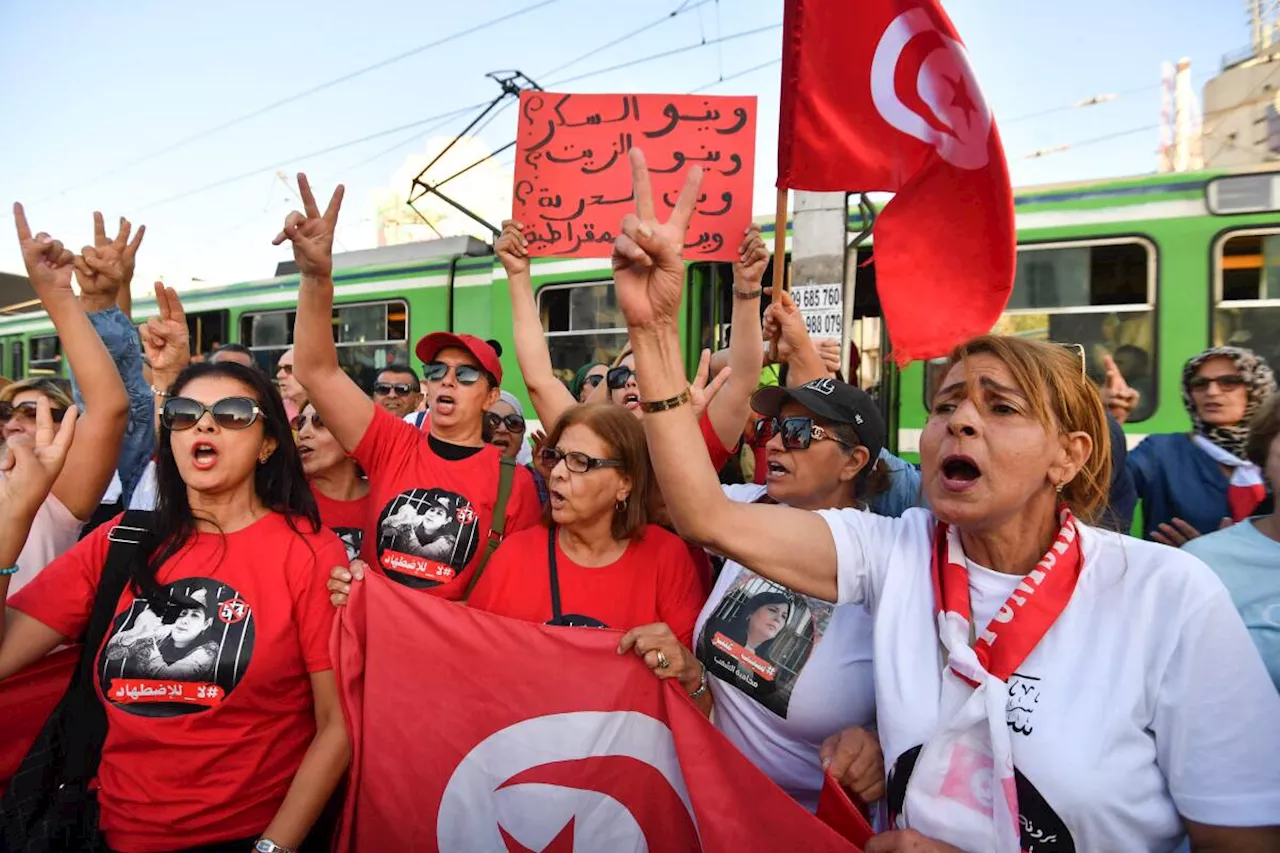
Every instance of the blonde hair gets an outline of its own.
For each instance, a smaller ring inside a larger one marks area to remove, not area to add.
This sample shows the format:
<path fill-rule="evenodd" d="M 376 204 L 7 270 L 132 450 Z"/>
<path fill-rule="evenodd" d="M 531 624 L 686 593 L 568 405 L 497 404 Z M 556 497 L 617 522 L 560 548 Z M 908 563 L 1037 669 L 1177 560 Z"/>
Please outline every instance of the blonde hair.
<path fill-rule="evenodd" d="M 45 395 L 49 400 L 52 407 L 66 409 L 73 405 L 73 401 L 62 384 L 62 380 L 52 377 L 32 377 L 5 385 L 0 391 L 0 402 L 11 402 L 20 392 L 28 390 L 35 390 Z"/>
<path fill-rule="evenodd" d="M 1062 497 L 1077 516 L 1087 523 L 1094 523 L 1108 502 L 1112 469 L 1109 426 L 1101 399 L 1096 387 L 1086 378 L 1079 355 L 1059 345 L 1008 336 L 984 335 L 958 345 L 948 358 L 947 370 L 968 357 L 986 353 L 996 357 L 1008 367 L 1021 391 L 1026 395 L 1034 415 L 1049 433 L 1085 432 L 1092 438 L 1092 450 L 1078 474 L 1062 489 Z"/>

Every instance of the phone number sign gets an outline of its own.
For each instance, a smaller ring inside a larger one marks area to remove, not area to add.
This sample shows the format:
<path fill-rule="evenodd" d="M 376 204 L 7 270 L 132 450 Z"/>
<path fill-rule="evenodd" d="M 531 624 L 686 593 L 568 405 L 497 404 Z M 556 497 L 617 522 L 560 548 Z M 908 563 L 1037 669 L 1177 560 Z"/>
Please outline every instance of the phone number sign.
<path fill-rule="evenodd" d="M 833 284 L 815 284 L 811 285 L 797 285 L 792 290 L 792 297 L 804 318 L 810 336 L 816 338 L 837 338 L 842 336 L 843 309 L 842 286 Z"/>

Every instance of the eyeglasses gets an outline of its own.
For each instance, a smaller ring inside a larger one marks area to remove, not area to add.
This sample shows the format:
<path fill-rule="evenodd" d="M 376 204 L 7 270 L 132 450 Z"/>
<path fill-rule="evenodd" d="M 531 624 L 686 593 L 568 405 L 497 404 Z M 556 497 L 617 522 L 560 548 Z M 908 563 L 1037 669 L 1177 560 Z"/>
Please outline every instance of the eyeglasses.
<path fill-rule="evenodd" d="M 583 379 L 584 385 L 594 388 L 598 386 L 605 377 L 604 375 L 598 374 L 589 374 Z"/>
<path fill-rule="evenodd" d="M 10 419 L 17 417 L 31 424 L 35 424 L 38 407 L 36 402 L 30 401 L 17 404 L 5 401 L 0 403 L 0 423 L 7 423 Z M 59 424 L 63 419 L 67 410 L 62 408 L 50 406 L 50 410 L 53 421 Z"/>
<path fill-rule="evenodd" d="M 228 397 L 207 406 L 196 400 L 184 397 L 175 397 L 169 399 L 164 403 L 161 416 L 162 424 L 171 431 L 182 431 L 195 427 L 207 411 L 220 428 L 239 430 L 249 428 L 262 413 L 256 401 L 246 397 Z"/>
<path fill-rule="evenodd" d="M 581 452 L 575 451 L 564 452 L 558 448 L 543 448 L 539 454 L 540 461 L 545 468 L 549 470 L 553 468 L 563 460 L 568 470 L 573 473 L 586 473 L 594 469 L 603 468 L 624 468 L 624 463 L 618 460 L 598 459 Z"/>
<path fill-rule="evenodd" d="M 853 445 L 837 436 L 832 432 L 816 424 L 811 417 L 794 416 L 785 418 L 763 418 L 755 424 L 755 439 L 758 446 L 762 446 L 774 436 L 780 434 L 784 448 L 788 450 L 807 450 L 813 440 L 829 440 L 851 449 Z"/>
<path fill-rule="evenodd" d="M 278 372 L 282 372 L 287 375 L 292 375 L 294 371 L 294 364 L 278 364 Z"/>
<path fill-rule="evenodd" d="M 294 417 L 291 422 L 291 426 L 295 432 L 300 432 L 309 420 L 314 430 L 324 428 L 324 424 L 320 414 L 314 411 L 311 415 L 301 414 Z"/>
<path fill-rule="evenodd" d="M 628 367 L 624 366 L 618 366 L 610 369 L 607 374 L 607 383 L 609 388 L 615 390 L 621 389 L 625 387 L 632 377 L 636 376 L 635 371 Z"/>
<path fill-rule="evenodd" d="M 418 386 L 408 383 L 375 383 L 373 389 L 375 395 L 384 396 L 391 396 L 393 393 L 399 396 L 406 396 L 419 390 Z"/>
<path fill-rule="evenodd" d="M 512 433 L 525 432 L 526 422 L 520 415 L 514 413 L 504 416 L 489 411 L 485 415 L 485 421 L 486 425 L 491 431 L 496 430 L 501 426 L 505 426 L 508 432 Z"/>
<path fill-rule="evenodd" d="M 1244 387 L 1247 383 L 1244 377 L 1238 374 L 1229 374 L 1214 377 L 1200 376 L 1195 376 L 1188 381 L 1188 386 L 1191 391 L 1196 392 L 1207 391 L 1211 385 L 1216 384 L 1224 392 Z"/>
<path fill-rule="evenodd" d="M 459 384 L 467 386 L 476 384 L 484 373 L 480 368 L 472 365 L 460 364 L 452 367 L 456 379 Z M 439 382 L 444 380 L 450 371 L 451 365 L 441 362 L 432 362 L 424 365 L 424 373 L 427 380 L 433 382 Z"/>
<path fill-rule="evenodd" d="M 1057 343 L 1057 345 L 1065 349 L 1073 354 L 1078 359 L 1082 376 L 1086 376 L 1086 351 L 1083 345 L 1076 343 Z"/>

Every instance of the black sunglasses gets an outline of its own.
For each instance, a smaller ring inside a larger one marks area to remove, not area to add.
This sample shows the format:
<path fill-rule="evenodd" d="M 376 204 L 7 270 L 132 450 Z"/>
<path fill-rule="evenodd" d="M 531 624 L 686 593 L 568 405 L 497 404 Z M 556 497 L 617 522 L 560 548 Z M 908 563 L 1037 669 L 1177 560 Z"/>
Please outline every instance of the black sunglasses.
<path fill-rule="evenodd" d="M 505 425 L 508 432 L 515 433 L 525 431 L 526 423 L 524 419 L 519 415 L 514 413 L 504 416 L 491 412 L 486 412 L 485 417 L 486 426 L 491 430 L 497 430 L 499 426 Z"/>
<path fill-rule="evenodd" d="M 294 417 L 291 422 L 292 429 L 296 432 L 300 432 L 309 420 L 314 429 L 320 429 L 324 427 L 323 421 L 318 412 L 314 412 L 310 415 L 300 414 Z"/>
<path fill-rule="evenodd" d="M 164 403 L 161 416 L 162 424 L 171 431 L 180 431 L 193 428 L 203 417 L 207 411 L 219 427 L 237 430 L 246 429 L 254 423 L 262 413 L 256 401 L 246 397 L 230 397 L 222 399 L 208 406 L 194 399 L 183 397 L 172 397 Z"/>
<path fill-rule="evenodd" d="M 607 374 L 607 384 L 610 389 L 615 390 L 624 388 L 630 379 L 636 375 L 635 371 L 628 367 L 624 366 L 618 366 L 610 369 Z"/>
<path fill-rule="evenodd" d="M 483 374 L 481 368 L 472 365 L 460 364 L 452 367 L 458 384 L 469 386 L 477 383 Z M 424 375 L 428 381 L 437 382 L 443 381 L 449 372 L 451 365 L 441 362 L 432 362 L 424 365 Z"/>
<path fill-rule="evenodd" d="M 419 390 L 418 386 L 408 383 L 375 383 L 373 387 L 374 393 L 381 396 L 390 396 L 394 393 L 399 396 L 406 396 Z"/>
<path fill-rule="evenodd" d="M 1205 391 L 1212 385 L 1216 383 L 1222 391 L 1228 391 L 1243 387 L 1247 384 L 1245 378 L 1238 374 L 1231 374 L 1214 377 L 1196 376 L 1189 380 L 1188 387 L 1193 391 Z"/>
<path fill-rule="evenodd" d="M 549 470 L 555 467 L 562 459 L 570 472 L 583 474 L 597 468 L 624 468 L 624 463 L 618 460 L 602 459 L 595 458 L 581 452 L 575 451 L 564 452 L 557 448 L 543 448 L 539 454 L 540 462 Z"/>
<path fill-rule="evenodd" d="M 846 447 L 854 447 L 850 443 L 841 439 L 832 432 L 816 424 L 811 417 L 794 416 L 785 418 L 763 418 L 755 423 L 755 438 L 757 445 L 762 446 L 774 436 L 780 434 L 784 448 L 788 450 L 807 450 L 813 440 L 830 440 Z"/>
<path fill-rule="evenodd" d="M 594 388 L 598 386 L 605 377 L 604 375 L 598 374 L 589 374 L 584 379 L 584 385 Z"/>
<path fill-rule="evenodd" d="M 15 416 L 31 423 L 35 423 L 38 409 L 37 402 L 29 401 L 17 404 L 5 401 L 0 403 L 0 423 L 6 423 Z M 55 423 L 60 423 L 65 415 L 67 409 L 51 406 L 50 411 L 52 419 Z"/>

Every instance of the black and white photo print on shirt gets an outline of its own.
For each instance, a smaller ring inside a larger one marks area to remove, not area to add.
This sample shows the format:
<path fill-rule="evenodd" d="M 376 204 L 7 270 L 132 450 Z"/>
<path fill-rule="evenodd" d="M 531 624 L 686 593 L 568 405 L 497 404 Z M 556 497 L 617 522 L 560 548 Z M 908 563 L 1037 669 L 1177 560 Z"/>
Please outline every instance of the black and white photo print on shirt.
<path fill-rule="evenodd" d="M 378 525 L 377 555 L 381 567 L 391 579 L 411 587 L 427 588 L 450 582 L 463 571 L 476 551 L 479 538 L 479 514 L 467 498 L 441 489 L 412 489 L 401 493 L 389 502 L 380 515 Z"/>
<path fill-rule="evenodd" d="M 143 716 L 168 717 L 208 710 L 221 704 L 244 676 L 254 650 L 255 627 L 251 607 L 234 588 L 210 578 L 186 578 L 163 586 L 158 600 L 136 599 L 113 622 L 109 639 L 100 653 L 97 670 L 103 697 L 117 708 Z"/>
<path fill-rule="evenodd" d="M 833 604 L 798 594 L 742 568 L 719 605 L 707 620 L 697 642 L 697 655 L 711 675 L 741 691 L 780 717 L 786 718 L 792 692 L 797 680 L 827 628 L 834 608 Z"/>
<path fill-rule="evenodd" d="M 346 550 L 349 562 L 355 559 L 359 556 L 363 540 L 363 528 L 341 527 L 336 527 L 332 529 L 344 545 Z"/>

